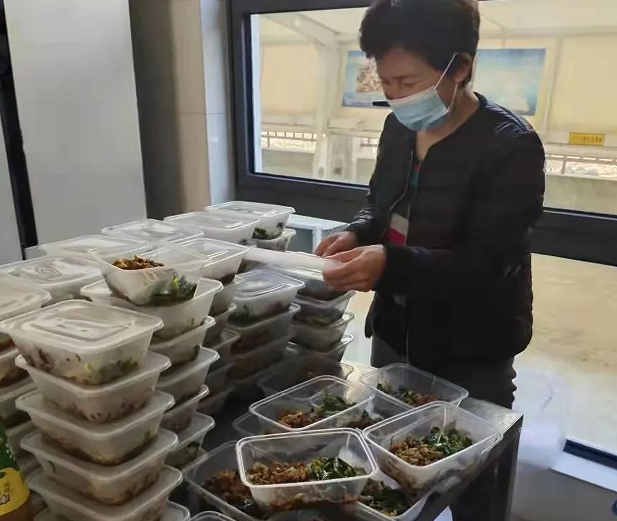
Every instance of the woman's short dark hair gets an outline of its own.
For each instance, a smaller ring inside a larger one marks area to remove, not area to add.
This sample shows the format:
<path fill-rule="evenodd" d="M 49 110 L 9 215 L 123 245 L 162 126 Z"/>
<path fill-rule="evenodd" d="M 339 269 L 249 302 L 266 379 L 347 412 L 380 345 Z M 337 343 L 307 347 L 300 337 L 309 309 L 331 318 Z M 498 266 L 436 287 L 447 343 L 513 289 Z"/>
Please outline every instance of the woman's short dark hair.
<path fill-rule="evenodd" d="M 392 49 L 398 47 L 418 55 L 437 70 L 445 70 L 454 53 L 468 53 L 473 59 L 477 51 L 479 36 L 480 17 L 477 0 L 375 0 L 366 13 L 362 23 L 360 33 L 360 44 L 362 49 L 369 58 L 379 59 Z"/>

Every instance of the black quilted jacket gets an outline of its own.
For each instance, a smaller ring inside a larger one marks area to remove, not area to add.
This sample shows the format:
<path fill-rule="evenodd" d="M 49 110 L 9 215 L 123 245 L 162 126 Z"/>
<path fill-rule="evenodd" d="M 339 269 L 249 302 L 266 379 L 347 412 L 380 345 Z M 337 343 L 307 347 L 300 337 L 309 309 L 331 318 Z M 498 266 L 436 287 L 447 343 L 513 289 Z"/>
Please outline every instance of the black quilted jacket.
<path fill-rule="evenodd" d="M 529 241 L 530 229 L 542 214 L 544 186 L 544 150 L 539 138 L 525 120 L 479 96 L 480 108 L 458 130 L 431 148 L 422 163 L 417 190 L 409 195 L 412 199 L 407 247 L 386 245 L 387 261 L 385 272 L 375 288 L 377 293 L 367 325 L 368 334 L 375 333 L 402 354 L 406 353 L 409 362 L 426 367 L 444 360 L 487 360 L 511 357 L 525 349 L 532 335 L 532 298 Z M 349 227 L 364 245 L 380 243 L 384 240 L 392 210 L 408 191 L 416 133 L 407 129 L 391 114 L 386 121 L 380 141 L 376 168 L 370 183 L 366 204 Z M 404 295 L 406 303 L 405 317 L 401 320 L 401 309 L 393 301 L 393 295 Z"/>

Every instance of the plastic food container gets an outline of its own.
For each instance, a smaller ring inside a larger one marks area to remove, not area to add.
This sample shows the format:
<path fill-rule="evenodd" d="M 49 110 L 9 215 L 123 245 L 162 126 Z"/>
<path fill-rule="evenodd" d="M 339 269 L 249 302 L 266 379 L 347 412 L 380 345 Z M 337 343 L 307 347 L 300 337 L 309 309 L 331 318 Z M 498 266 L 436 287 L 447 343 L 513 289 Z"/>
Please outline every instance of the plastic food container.
<path fill-rule="evenodd" d="M 164 218 L 164 221 L 183 226 L 188 226 L 199 230 L 204 233 L 204 237 L 238 244 L 245 244 L 253 235 L 255 228 L 259 223 L 259 220 L 248 216 L 247 217 L 228 214 L 221 212 L 210 212 L 202 211 L 182 214 Z"/>
<path fill-rule="evenodd" d="M 15 365 L 15 360 L 19 353 L 16 348 L 11 348 L 0 351 L 0 392 L 6 388 L 18 382 L 27 377 L 27 373 Z"/>
<path fill-rule="evenodd" d="M 160 301 L 167 305 L 176 302 L 182 302 L 182 300 L 172 300 L 167 295 L 180 281 L 196 285 L 199 280 L 202 267 L 205 262 L 203 258 L 180 246 L 172 244 L 164 244 L 154 245 L 150 244 L 132 252 L 124 252 L 114 259 L 92 253 L 92 257 L 97 264 L 110 288 L 117 294 L 126 298 L 138 306 L 155 305 Z M 113 265 L 116 260 L 124 258 L 131 258 L 135 255 L 162 264 L 162 266 L 137 270 L 125 270 Z"/>
<path fill-rule="evenodd" d="M 322 301 L 330 301 L 342 297 L 346 293 L 334 289 L 327 284 L 323 278 L 321 270 L 305 268 L 275 267 L 276 270 L 281 272 L 288 276 L 298 280 L 304 283 L 304 288 L 299 290 L 300 295 L 310 298 Z"/>
<path fill-rule="evenodd" d="M 271 239 L 250 239 L 249 244 L 257 246 L 258 248 L 282 252 L 286 252 L 292 239 L 296 236 L 296 231 L 292 229 L 287 229 L 279 236 L 275 238 Z"/>
<path fill-rule="evenodd" d="M 408 365 L 400 363 L 401 364 L 393 364 L 370 372 L 363 376 L 361 380 L 364 384 L 376 390 L 386 396 L 388 395 L 377 389 L 378 385 L 389 385 L 395 392 L 402 388 L 415 392 L 436 397 L 438 400 L 448 402 L 458 406 L 469 394 L 466 390 L 459 386 Z"/>
<path fill-rule="evenodd" d="M 286 390 L 319 376 L 333 376 L 345 380 L 355 370 L 351 365 L 340 363 L 334 360 L 318 356 L 305 355 L 290 359 L 281 364 L 280 370 L 275 374 L 267 375 L 259 380 L 258 385 L 267 397 Z"/>
<path fill-rule="evenodd" d="M 211 369 L 215 370 L 233 361 L 231 351 L 234 344 L 240 339 L 240 335 L 236 332 L 225 328 L 218 336 L 213 339 L 208 339 L 207 334 L 206 337 L 205 346 L 218 352 L 220 356 L 219 360 L 213 364 Z"/>
<path fill-rule="evenodd" d="M 155 243 L 166 242 L 179 244 L 203 236 L 202 232 L 194 228 L 185 226 L 179 226 L 175 224 L 154 219 L 143 219 L 115 226 L 105 228 L 101 231 L 105 235 L 130 239 L 144 243 Z"/>
<path fill-rule="evenodd" d="M 92 423 L 108 423 L 133 413 L 146 405 L 154 393 L 156 383 L 161 372 L 170 366 L 169 358 L 150 352 L 137 370 L 113 382 L 96 386 L 81 385 L 50 375 L 27 364 L 22 356 L 18 357 L 16 363 L 23 369 L 27 370 L 45 399 L 76 418 L 80 418 Z"/>
<path fill-rule="evenodd" d="M 242 201 L 233 201 L 225 203 L 211 206 L 205 209 L 209 211 L 221 210 L 222 211 L 239 213 L 252 218 L 259 219 L 259 223 L 255 229 L 253 237 L 260 239 L 272 239 L 278 237 L 284 230 L 287 222 L 291 214 L 295 213 L 295 209 L 290 207 L 261 203 Z"/>
<path fill-rule="evenodd" d="M 174 405 L 173 397 L 157 392 L 143 409 L 121 419 L 105 424 L 95 424 L 75 418 L 47 403 L 40 393 L 32 393 L 18 399 L 18 407 L 29 414 L 37 428 L 66 452 L 79 457 L 84 460 L 104 465 L 117 465 L 131 459 L 156 436 L 165 411 Z"/>
<path fill-rule="evenodd" d="M 320 356 L 334 360 L 341 361 L 348 346 L 352 343 L 354 339 L 352 335 L 346 334 L 340 341 L 324 350 L 316 349 L 310 349 L 292 342 L 288 346 L 287 351 L 288 355 L 293 356 L 311 355 Z"/>
<path fill-rule="evenodd" d="M 350 300 L 355 295 L 356 291 L 350 291 L 339 297 L 328 301 L 319 300 L 300 295 L 297 296 L 295 301 L 301 308 L 300 312 L 296 315 L 295 320 L 309 325 L 320 326 L 325 326 L 333 324 L 342 318 L 346 310 Z"/>
<path fill-rule="evenodd" d="M 236 447 L 239 471 L 242 482 L 249 487 L 256 503 L 266 511 L 292 510 L 316 504 L 333 503 L 348 503 L 356 500 L 369 479 L 374 477 L 378 471 L 376 462 L 365 441 L 358 431 L 350 429 L 330 429 L 326 430 L 297 433 L 289 433 L 247 438 L 239 441 Z M 271 464 L 273 460 L 286 463 L 308 462 L 317 457 L 338 457 L 354 467 L 364 470 L 365 474 L 356 477 L 301 483 L 294 483 L 267 485 L 255 485 L 248 480 L 247 471 L 257 463 Z"/>
<path fill-rule="evenodd" d="M 190 521 L 190 514 L 189 510 L 182 506 L 172 502 L 168 502 L 166 507 L 159 521 Z M 46 510 L 35 517 L 35 521 L 70 521 L 63 517 L 54 516 L 53 512 Z"/>
<path fill-rule="evenodd" d="M 39 248 L 49 255 L 57 255 L 71 257 L 77 256 L 90 259 L 92 251 L 103 257 L 116 257 L 120 252 L 133 250 L 140 247 L 141 243 L 134 240 L 118 237 L 112 237 L 104 235 L 86 235 L 62 241 L 40 245 Z"/>
<path fill-rule="evenodd" d="M 228 311 L 233 302 L 233 300 L 242 277 L 236 276 L 236 278 L 231 282 L 224 285 L 222 291 L 216 295 L 212 304 L 211 313 L 214 316 L 220 315 Z"/>
<path fill-rule="evenodd" d="M 296 432 L 341 427 L 345 427 L 351 422 L 360 420 L 374 391 L 363 385 L 351 383 L 333 376 L 320 376 L 273 395 L 251 405 L 248 410 L 260 419 L 263 426 L 271 432 Z M 301 428 L 292 428 L 279 422 L 281 416 L 291 410 L 308 411 L 311 407 L 321 405 L 326 396 L 340 398 L 353 405 L 343 411 Z"/>
<path fill-rule="evenodd" d="M 51 296 L 49 292 L 38 287 L 24 282 L 17 278 L 9 275 L 0 275 L 0 321 L 25 313 L 38 309 L 50 300 Z M 13 346 L 13 342 L 10 336 L 0 333 L 0 387 L 9 384 L 4 379 L 10 380 L 5 374 L 11 372 L 9 367 L 4 367 L 8 359 L 2 359 L 3 351 Z"/>
<path fill-rule="evenodd" d="M 161 429 L 156 437 L 141 454 L 127 462 L 113 466 L 103 466 L 81 460 L 44 441 L 43 436 L 37 433 L 28 436 L 22 442 L 23 448 L 36 456 L 46 474 L 56 482 L 86 497 L 107 505 L 119 505 L 130 501 L 155 483 L 162 469 L 167 454 L 178 445 L 177 435 Z"/>
<path fill-rule="evenodd" d="M 196 255 L 202 258 L 204 262 L 201 273 L 202 277 L 218 280 L 225 284 L 232 282 L 239 269 L 243 259 L 249 250 L 246 246 L 210 239 L 196 239 L 184 243 L 183 246 Z"/>
<path fill-rule="evenodd" d="M 0 329 L 11 336 L 20 352 L 31 366 L 61 378 L 89 385 L 102 384 L 121 377 L 132 371 L 142 362 L 153 334 L 163 324 L 160 319 L 123 309 L 98 305 L 82 300 L 74 300 L 60 303 L 3 321 Z"/>
<path fill-rule="evenodd" d="M 345 312 L 342 318 L 332 324 L 325 326 L 308 325 L 294 320 L 293 328 L 295 332 L 294 342 L 310 349 L 325 350 L 332 347 L 341 340 L 346 330 L 348 325 L 354 318 L 354 314 L 350 312 Z"/>
<path fill-rule="evenodd" d="M 198 327 L 206 320 L 214 298 L 223 286 L 216 281 L 205 279 L 198 280 L 194 295 L 191 299 L 163 306 L 137 306 L 126 300 L 115 296 L 105 282 L 101 281 L 83 288 L 80 294 L 97 304 L 126 308 L 151 316 L 159 318 L 163 321 L 163 327 L 154 333 L 154 336 L 162 340 L 171 340 Z"/>
<path fill-rule="evenodd" d="M 8 445 L 13 454 L 17 459 L 28 455 L 21 447 L 21 443 L 22 439 L 35 430 L 35 425 L 31 420 L 6 430 L 6 433 Z"/>
<path fill-rule="evenodd" d="M 287 310 L 270 317 L 249 324 L 234 322 L 233 320 L 228 323 L 228 329 L 236 333 L 240 336 L 240 340 L 233 344 L 232 353 L 240 353 L 252 350 L 259 346 L 288 335 L 293 318 L 300 308 L 295 304 L 291 304 Z"/>
<path fill-rule="evenodd" d="M 265 270 L 256 270 L 243 275 L 243 280 L 238 289 L 234 301 L 238 308 L 233 315 L 234 322 L 250 323 L 284 311 L 288 308 L 296 296 L 299 289 L 303 287 L 302 283 L 296 280 L 277 273 Z"/>
<path fill-rule="evenodd" d="M 423 509 L 428 499 L 429 494 L 426 495 L 413 503 L 408 510 L 397 516 L 388 516 L 364 504 L 359 501 L 349 506 L 348 513 L 359 521 L 415 521 Z M 395 489 L 400 489 L 400 485 L 386 475 L 380 472 L 375 479 L 382 482 L 388 486 Z"/>
<path fill-rule="evenodd" d="M 161 341 L 157 339 L 153 339 L 148 349 L 169 358 L 172 366 L 178 366 L 195 360 L 200 352 L 200 348 L 204 340 L 207 330 L 215 325 L 213 317 L 208 317 L 205 323 L 198 327 L 173 339 L 165 341 Z"/>
<path fill-rule="evenodd" d="M 224 391 L 228 386 L 229 380 L 228 375 L 229 371 L 233 368 L 233 362 L 220 367 L 213 371 L 210 371 L 205 381 L 205 383 L 208 387 L 210 391 L 210 396 L 216 395 Z"/>
<path fill-rule="evenodd" d="M 41 495 L 54 514 L 64 516 L 73 521 L 156 521 L 160 519 L 168 504 L 168 496 L 172 491 L 182 480 L 182 474 L 177 470 L 169 467 L 165 467 L 160 473 L 157 481 L 152 486 L 137 497 L 122 505 L 104 505 L 99 502 L 84 497 L 67 487 L 56 483 L 42 472 L 37 473 L 28 479 L 28 484 L 30 488 Z"/>
<path fill-rule="evenodd" d="M 190 425 L 178 435 L 178 444 L 174 450 L 166 458 L 165 463 L 176 468 L 181 469 L 195 460 L 207 433 L 211 431 L 215 426 L 215 422 L 212 417 L 198 413 L 196 413 L 193 418 Z"/>
<path fill-rule="evenodd" d="M 248 412 L 234 420 L 233 425 L 234 430 L 237 432 L 240 438 L 262 435 L 266 431 L 258 418 L 252 413 Z"/>
<path fill-rule="evenodd" d="M 422 490 L 447 477 L 460 481 L 463 470 L 480 461 L 485 450 L 501 439 L 501 433 L 489 423 L 469 412 L 447 402 L 434 402 L 376 424 L 364 430 L 364 436 L 368 441 L 378 461 L 381 470 L 400 484 L 402 488 L 409 491 Z M 445 428 L 454 427 L 471 437 L 473 445 L 461 451 L 426 466 L 412 466 L 389 451 L 392 442 L 401 441 L 411 436 L 421 438 L 427 435 L 433 427 Z M 448 485 L 453 485 L 451 480 Z"/>
<path fill-rule="evenodd" d="M 79 297 L 81 288 L 101 278 L 101 272 L 93 262 L 84 258 L 63 256 L 45 256 L 25 261 L 22 261 L 0 267 L 0 273 L 9 274 L 27 283 L 33 284 L 39 288 L 48 292 L 51 296 L 50 304 Z"/>
<path fill-rule="evenodd" d="M 209 371 L 210 367 L 219 357 L 216 351 L 201 347 L 196 359 L 192 362 L 161 376 L 157 385 L 157 389 L 173 396 L 178 405 L 186 398 L 194 395 L 199 392 Z"/>
<path fill-rule="evenodd" d="M 235 390 L 234 386 L 230 384 L 227 389 L 215 395 L 202 400 L 198 405 L 198 411 L 203 414 L 210 415 L 216 415 L 220 413 Z"/>
<path fill-rule="evenodd" d="M 189 427 L 193 417 L 196 412 L 200 402 L 202 400 L 209 394 L 209 389 L 204 384 L 200 390 L 193 396 L 181 403 L 176 404 L 172 409 L 165 413 L 161 425 L 165 429 L 169 430 L 176 433 L 180 433 L 184 430 Z"/>
<path fill-rule="evenodd" d="M 235 451 L 236 441 L 229 441 L 211 451 L 205 456 L 184 469 L 184 475 L 185 479 L 194 493 L 201 497 L 204 501 L 237 521 L 256 521 L 256 518 L 250 516 L 224 501 L 216 495 L 203 488 L 205 480 L 212 477 L 218 473 L 225 470 L 238 470 L 238 464 Z"/>
<path fill-rule="evenodd" d="M 263 398 L 263 394 L 257 383 L 261 378 L 269 374 L 277 372 L 282 364 L 282 362 L 272 367 L 270 367 L 242 379 L 231 380 L 235 387 L 235 394 L 237 398 L 244 402 L 248 402 L 253 403 Z"/>
<path fill-rule="evenodd" d="M 214 343 L 218 343 L 222 341 L 223 332 L 226 328 L 232 315 L 236 309 L 236 304 L 231 304 L 227 311 L 221 314 L 212 316 L 215 320 L 215 325 L 207 331 L 205 339 L 205 345 L 209 346 Z"/>
<path fill-rule="evenodd" d="M 4 388 L 0 391 L 0 417 L 5 428 L 8 429 L 29 421 L 28 415 L 24 413 L 16 408 L 16 401 L 20 396 L 34 391 L 37 388 L 30 378 L 28 378 Z"/>
<path fill-rule="evenodd" d="M 228 373 L 229 378 L 234 379 L 241 379 L 260 371 L 280 361 L 283 357 L 291 335 L 287 335 L 279 339 L 274 340 L 245 353 L 237 354 L 233 354 L 234 365 Z"/>

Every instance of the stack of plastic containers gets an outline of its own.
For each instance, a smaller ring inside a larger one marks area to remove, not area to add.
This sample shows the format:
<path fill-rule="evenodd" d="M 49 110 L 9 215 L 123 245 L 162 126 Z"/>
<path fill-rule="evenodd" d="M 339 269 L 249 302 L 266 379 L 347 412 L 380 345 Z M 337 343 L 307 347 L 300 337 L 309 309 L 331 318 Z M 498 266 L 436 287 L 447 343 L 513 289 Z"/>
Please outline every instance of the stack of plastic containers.
<path fill-rule="evenodd" d="M 178 445 L 177 435 L 159 428 L 165 411 L 175 403 L 172 396 L 155 390 L 161 372 L 170 366 L 169 358 L 147 351 L 152 335 L 162 327 L 162 319 L 128 310 L 73 299 L 3 321 L 0 330 L 11 336 L 20 354 L 15 363 L 30 374 L 38 391 L 17 398 L 16 408 L 28 414 L 38 431 L 22 437 L 21 448 L 35 455 L 43 470 L 28 475 L 29 488 L 41 495 L 54 514 L 81 520 L 157 519 L 166 511 L 169 494 L 182 480 L 181 472 L 164 465 L 165 457 Z"/>
<path fill-rule="evenodd" d="M 233 201 L 205 208 L 207 212 L 219 212 L 231 215 L 242 216 L 246 218 L 257 219 L 258 223 L 255 228 L 252 238 L 249 243 L 255 245 L 260 248 L 279 251 L 286 251 L 291 241 L 296 234 L 295 230 L 285 228 L 290 215 L 295 212 L 295 208 L 270 204 L 241 201 Z"/>
<path fill-rule="evenodd" d="M 282 360 L 290 338 L 290 328 L 293 317 L 300 308 L 293 301 L 299 289 L 303 286 L 301 282 L 281 274 L 265 270 L 257 270 L 243 274 L 234 299 L 235 308 L 228 325 L 228 329 L 239 337 L 231 347 L 231 364 L 227 371 L 227 377 L 235 386 L 237 395 L 244 400 L 253 401 L 259 392 L 256 383 L 273 365 Z"/>
<path fill-rule="evenodd" d="M 162 427 L 178 434 L 179 445 L 169 457 L 168 462 L 180 468 L 198 452 L 205 436 L 214 426 L 214 420 L 210 417 L 197 413 L 198 405 L 210 392 L 204 383 L 209 370 L 220 357 L 216 351 L 202 346 L 208 330 L 215 328 L 216 320 L 208 315 L 218 304 L 221 298 L 229 300 L 229 285 L 224 288 L 221 280 L 234 276 L 241 259 L 207 257 L 203 252 L 196 253 L 187 247 L 171 244 L 161 244 L 152 246 L 144 246 L 139 253 L 140 257 L 157 262 L 164 266 L 134 270 L 122 270 L 113 265 L 113 261 L 96 256 L 107 281 L 84 288 L 83 295 L 95 302 L 101 302 L 120 307 L 134 309 L 162 320 L 163 327 L 156 332 L 150 346 L 151 351 L 166 356 L 171 361 L 171 368 L 165 371 L 158 383 L 159 390 L 173 396 L 176 405 L 164 415 Z M 183 285 L 195 285 L 194 294 L 189 298 L 174 298 L 174 290 Z M 162 298 L 161 287 L 165 288 L 167 283 L 169 289 Z M 230 260 L 233 265 L 230 272 L 228 267 Z M 199 237 L 188 241 L 202 241 Z"/>
<path fill-rule="evenodd" d="M 355 318 L 352 312 L 345 312 L 351 299 L 355 295 L 355 291 L 343 292 L 336 291 L 326 284 L 319 270 L 303 268 L 278 268 L 281 272 L 303 282 L 304 286 L 296 297 L 295 302 L 300 308 L 299 312 L 295 315 L 293 325 L 294 332 L 293 343 L 289 350 L 293 355 L 304 354 L 310 354 L 327 357 L 340 361 L 349 345 L 353 340 L 352 335 L 344 335 L 349 323 Z"/>
<path fill-rule="evenodd" d="M 34 430 L 34 425 L 27 415 L 16 408 L 16 400 L 22 395 L 32 391 L 35 387 L 27 372 L 15 366 L 15 360 L 19 353 L 10 336 L 0 332 L 0 415 L 5 426 L 9 447 L 15 455 L 22 471 L 31 468 L 32 464 L 27 454 L 21 448 L 21 439 Z M 48 292 L 25 283 L 16 278 L 6 275 L 0 275 L 0 321 L 23 314 L 41 307 L 52 298 Z"/>

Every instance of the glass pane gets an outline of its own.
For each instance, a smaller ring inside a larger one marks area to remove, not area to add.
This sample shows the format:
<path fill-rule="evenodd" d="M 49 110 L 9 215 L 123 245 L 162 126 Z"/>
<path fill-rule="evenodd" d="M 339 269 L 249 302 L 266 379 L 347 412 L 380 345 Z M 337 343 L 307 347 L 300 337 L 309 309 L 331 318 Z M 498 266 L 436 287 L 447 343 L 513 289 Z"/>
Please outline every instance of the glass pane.
<path fill-rule="evenodd" d="M 482 19 L 481 38 L 474 80 L 475 89 L 527 119 L 541 135 L 548 155 L 546 206 L 617 214 L 617 105 L 614 94 L 617 81 L 617 60 L 606 58 L 617 56 L 617 3 L 604 0 L 538 0 L 532 2 L 504 1 L 480 2 Z M 367 185 L 374 168 L 377 143 L 388 109 L 371 107 L 371 101 L 382 97 L 373 66 L 359 51 L 358 32 L 364 9 L 334 9 L 323 11 L 255 15 L 252 21 L 254 49 L 256 133 L 276 133 L 282 140 L 259 140 L 254 164 L 265 173 Z"/>

